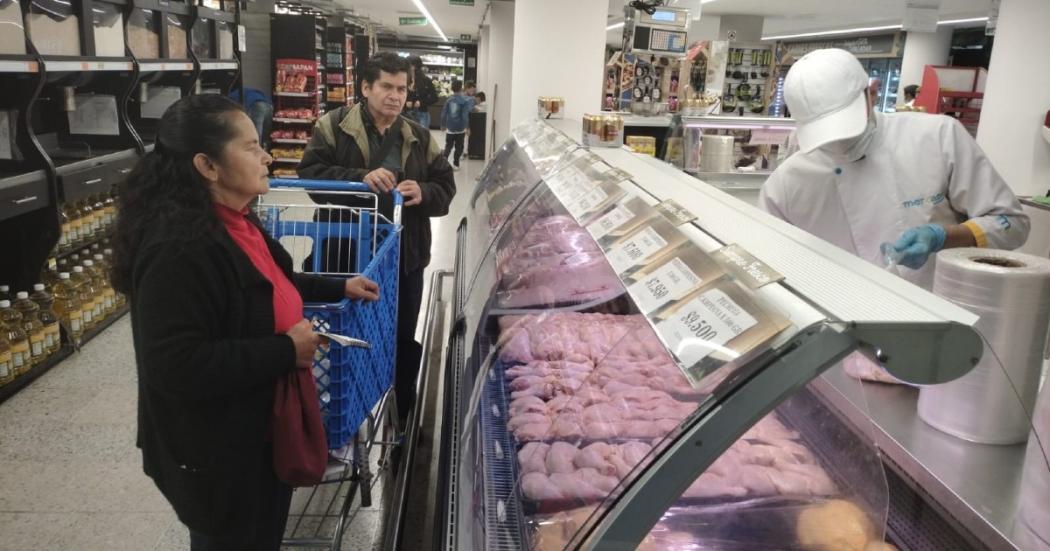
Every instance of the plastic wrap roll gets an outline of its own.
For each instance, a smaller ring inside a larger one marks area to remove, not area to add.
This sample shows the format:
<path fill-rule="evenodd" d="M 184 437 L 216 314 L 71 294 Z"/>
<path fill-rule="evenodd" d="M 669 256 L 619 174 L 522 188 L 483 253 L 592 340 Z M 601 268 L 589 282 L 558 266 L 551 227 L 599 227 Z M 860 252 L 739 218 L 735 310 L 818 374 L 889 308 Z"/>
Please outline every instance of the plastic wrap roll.
<path fill-rule="evenodd" d="M 735 163 L 734 148 L 734 138 L 730 136 L 704 135 L 702 138 L 700 169 L 706 172 L 731 172 Z"/>
<path fill-rule="evenodd" d="M 1025 441 L 1031 428 L 1030 417 L 1037 396 L 1045 337 L 1050 317 L 1050 259 L 1015 252 L 972 248 L 944 250 L 937 255 L 933 292 L 981 317 L 975 327 L 987 340 L 982 358 L 971 372 L 957 380 L 945 384 L 922 387 L 918 403 L 918 416 L 934 428 L 963 439 L 979 443 L 1008 445 Z"/>
<path fill-rule="evenodd" d="M 1023 470 L 1018 512 L 1015 523 L 1015 542 L 1026 551 L 1050 551 L 1050 470 L 1047 460 L 1050 455 L 1050 388 L 1045 385 L 1039 397 L 1033 414 L 1032 427 L 1033 435 L 1029 438 Z"/>

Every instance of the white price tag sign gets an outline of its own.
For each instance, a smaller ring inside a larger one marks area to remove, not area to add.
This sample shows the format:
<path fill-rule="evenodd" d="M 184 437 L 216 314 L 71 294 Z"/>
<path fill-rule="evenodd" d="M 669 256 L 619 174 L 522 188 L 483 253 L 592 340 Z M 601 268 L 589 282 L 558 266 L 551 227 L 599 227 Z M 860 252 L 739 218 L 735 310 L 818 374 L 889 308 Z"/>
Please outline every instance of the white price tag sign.
<path fill-rule="evenodd" d="M 630 294 L 643 314 L 649 314 L 668 303 L 682 298 L 703 282 L 679 257 L 676 257 L 627 289 Z"/>
<path fill-rule="evenodd" d="M 626 206 L 621 204 L 614 209 L 591 224 L 586 228 L 591 235 L 595 240 L 599 240 L 634 217 L 635 216 Z"/>
<path fill-rule="evenodd" d="M 677 311 L 672 317 L 658 324 L 656 329 L 665 340 L 677 358 L 688 368 L 720 348 L 725 344 L 757 324 L 757 320 L 731 299 L 723 290 L 715 288 L 702 294 Z"/>
<path fill-rule="evenodd" d="M 593 189 L 574 202 L 566 206 L 567 209 L 572 216 L 578 219 L 583 215 L 596 207 L 608 198 L 608 195 L 600 186 Z"/>
<path fill-rule="evenodd" d="M 647 259 L 665 247 L 669 244 L 660 234 L 650 227 L 639 232 L 625 241 L 614 246 L 608 254 L 609 261 L 616 273 L 620 274 L 636 266 L 643 265 Z"/>
<path fill-rule="evenodd" d="M 570 190 L 584 188 L 590 183 L 590 179 L 579 169 L 570 166 L 554 174 L 547 180 L 548 186 L 560 200 L 564 194 Z"/>

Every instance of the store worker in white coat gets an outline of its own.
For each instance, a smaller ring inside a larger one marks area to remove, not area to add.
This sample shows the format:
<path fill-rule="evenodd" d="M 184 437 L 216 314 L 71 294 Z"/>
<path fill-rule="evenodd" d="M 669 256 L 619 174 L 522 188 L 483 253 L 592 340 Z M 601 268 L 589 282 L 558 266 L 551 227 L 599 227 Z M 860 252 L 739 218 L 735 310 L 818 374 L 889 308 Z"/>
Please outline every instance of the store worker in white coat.
<path fill-rule="evenodd" d="M 972 246 L 1013 249 L 1025 244 L 1031 224 L 1013 193 L 960 122 L 947 116 L 914 113 L 881 114 L 873 111 L 868 91 L 868 76 L 854 55 L 838 48 L 811 52 L 794 63 L 784 82 L 785 101 L 797 123 L 799 151 L 784 161 L 763 185 L 759 204 L 769 213 L 880 266 L 884 266 L 883 243 L 898 257 L 900 275 L 928 290 L 932 288 L 934 263 L 930 257 L 943 248 Z"/>

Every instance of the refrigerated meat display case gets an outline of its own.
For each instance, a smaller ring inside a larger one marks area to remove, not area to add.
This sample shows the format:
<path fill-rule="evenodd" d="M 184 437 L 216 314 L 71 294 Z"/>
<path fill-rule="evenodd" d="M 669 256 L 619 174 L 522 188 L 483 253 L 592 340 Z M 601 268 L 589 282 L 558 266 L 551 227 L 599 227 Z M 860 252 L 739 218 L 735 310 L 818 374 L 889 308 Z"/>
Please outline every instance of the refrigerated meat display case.
<path fill-rule="evenodd" d="M 865 354 L 898 378 L 918 385 L 945 382 L 967 373 L 982 355 L 982 340 L 973 328 L 976 316 L 650 158 L 615 149 L 585 149 L 577 143 L 578 121 L 531 121 L 516 127 L 482 174 L 459 229 L 447 345 L 440 370 L 424 364 L 424 373 L 439 373 L 438 498 L 434 549 L 597 549 L 848 550 L 993 548 L 1009 539 L 998 522 L 956 492 L 884 466 L 884 461 L 905 461 L 887 450 L 892 445 L 866 384 L 841 375 L 837 362 L 853 352 Z M 386 527 L 387 546 L 398 547 L 405 526 Z"/>

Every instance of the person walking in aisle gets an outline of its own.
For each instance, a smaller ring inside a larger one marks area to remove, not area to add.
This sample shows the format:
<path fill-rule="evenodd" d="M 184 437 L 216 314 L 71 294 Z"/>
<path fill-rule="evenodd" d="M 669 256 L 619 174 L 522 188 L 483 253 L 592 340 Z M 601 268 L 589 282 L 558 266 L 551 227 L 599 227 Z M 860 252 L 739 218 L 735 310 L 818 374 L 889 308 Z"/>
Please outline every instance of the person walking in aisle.
<path fill-rule="evenodd" d="M 399 283 L 395 392 L 400 418 L 405 420 L 414 403 L 416 378 L 423 348 L 413 339 L 422 302 L 424 269 L 430 262 L 431 236 L 430 218 L 447 215 L 456 190 L 452 168 L 427 129 L 400 115 L 406 101 L 411 68 L 407 61 L 391 53 L 381 53 L 368 60 L 362 72 L 362 93 L 365 98 L 360 104 L 331 111 L 319 120 L 298 169 L 299 176 L 304 178 L 358 181 L 364 182 L 379 195 L 380 213 L 392 217 L 393 202 L 389 192 L 396 188 L 404 197 L 401 268 Z M 331 239 L 325 246 L 327 271 L 344 271 L 350 258 L 350 240 Z M 345 196 L 313 194 L 315 201 L 347 205 Z"/>
<path fill-rule="evenodd" d="M 462 94 L 463 85 L 462 81 L 454 80 L 451 85 L 453 95 L 446 100 L 441 117 L 441 124 L 446 132 L 444 155 L 446 159 L 454 149 L 453 166 L 457 171 L 460 167 L 460 161 L 464 148 L 464 140 L 469 124 L 469 116 L 474 106 L 474 101 Z"/>
<path fill-rule="evenodd" d="M 170 105 L 159 122 L 155 150 L 143 157 L 121 185 L 111 278 L 115 289 L 129 296 L 139 387 L 137 445 L 142 451 L 144 469 L 189 529 L 191 551 L 278 551 L 288 517 L 291 489 L 275 472 L 274 428 L 281 423 L 273 417 L 277 381 L 301 370 L 309 370 L 320 338 L 303 317 L 303 300 L 336 301 L 344 297 L 377 300 L 379 286 L 364 278 L 328 278 L 293 273 L 291 256 L 263 230 L 248 205 L 268 189 L 268 167 L 273 159 L 261 148 L 253 123 L 239 105 L 224 96 L 190 95 Z"/>
<path fill-rule="evenodd" d="M 883 243 L 898 260 L 901 276 L 929 290 L 933 281 L 933 263 L 928 262 L 929 256 L 944 248 L 974 246 L 1013 249 L 1025 244 L 1031 224 L 1020 203 L 960 121 L 948 117 L 914 113 L 883 114 L 873 111 L 868 76 L 853 55 L 841 49 L 822 49 L 807 54 L 792 66 L 785 80 L 785 100 L 798 125 L 796 137 L 801 150 L 784 161 L 764 183 L 759 200 L 762 209 L 879 266 L 884 266 Z"/>
<path fill-rule="evenodd" d="M 422 59 L 418 56 L 413 56 L 408 59 L 412 67 L 411 74 L 411 92 L 407 100 L 408 112 L 410 117 L 424 128 L 429 130 L 431 120 L 429 108 L 438 101 L 438 94 L 431 79 L 424 70 Z"/>

